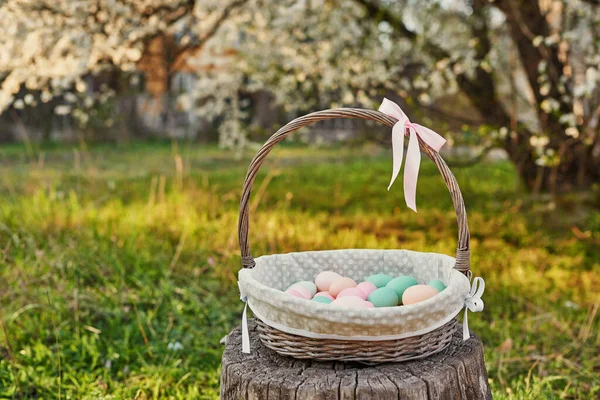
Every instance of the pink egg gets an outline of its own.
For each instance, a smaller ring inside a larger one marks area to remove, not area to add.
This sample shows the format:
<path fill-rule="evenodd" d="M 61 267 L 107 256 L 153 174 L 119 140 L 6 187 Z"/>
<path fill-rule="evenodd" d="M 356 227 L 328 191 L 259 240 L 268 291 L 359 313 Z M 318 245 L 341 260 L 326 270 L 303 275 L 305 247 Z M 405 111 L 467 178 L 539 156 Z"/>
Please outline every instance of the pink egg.
<path fill-rule="evenodd" d="M 311 288 L 305 285 L 301 282 L 300 283 L 296 283 L 290 286 L 288 289 L 293 289 L 300 292 L 300 293 L 304 294 L 307 292 L 309 295 L 309 299 L 311 299 L 312 298 L 314 293 L 316 293 L 316 287 L 314 287 L 314 291 L 313 293 L 313 288 Z M 309 283 L 313 286 L 316 286 L 311 282 L 307 282 Z"/>
<path fill-rule="evenodd" d="M 343 290 L 338 294 L 337 298 L 349 296 L 354 296 L 359 297 L 365 301 L 367 296 L 366 296 L 364 292 L 363 292 L 357 288 L 350 287 L 352 288 L 347 288 Z"/>
<path fill-rule="evenodd" d="M 373 304 L 371 302 L 367 301 L 365 301 L 365 302 L 367 306 L 366 308 L 375 308 Z"/>
<path fill-rule="evenodd" d="M 402 305 L 409 305 L 421 302 L 433 297 L 439 293 L 437 289 L 432 287 L 428 285 L 415 285 L 410 287 L 405 290 L 402 296 Z"/>
<path fill-rule="evenodd" d="M 309 289 L 301 285 L 294 285 L 287 290 L 293 290 L 301 294 L 302 297 L 309 300 L 312 298 L 312 294 Z"/>
<path fill-rule="evenodd" d="M 331 285 L 329 289 L 329 293 L 334 297 L 338 297 L 336 296 L 343 290 L 349 288 L 353 288 L 357 286 L 356 282 L 353 279 L 345 277 L 343 277 L 334 281 Z"/>
<path fill-rule="evenodd" d="M 316 293 L 314 297 L 321 296 L 327 297 L 328 298 L 332 300 L 334 299 L 333 296 L 331 296 L 328 292 L 324 291 L 322 292 L 320 292 Z"/>
<path fill-rule="evenodd" d="M 357 285 L 357 288 L 365 294 L 365 298 L 369 296 L 373 291 L 377 290 L 377 286 L 374 284 L 370 282 L 361 282 L 361 283 Z"/>
<path fill-rule="evenodd" d="M 325 271 L 318 274 L 315 280 L 315 283 L 319 292 L 328 291 L 333 281 L 340 279 L 342 276 L 339 274 L 332 271 Z"/>
<path fill-rule="evenodd" d="M 293 296 L 304 299 L 306 298 L 299 292 L 293 289 L 289 289 L 284 292 L 286 293 Z"/>
<path fill-rule="evenodd" d="M 372 308 L 372 303 L 370 307 L 369 305 L 370 303 L 365 301 L 359 297 L 353 296 L 342 297 L 338 298 L 331 303 L 332 306 L 336 306 L 346 308 Z"/>

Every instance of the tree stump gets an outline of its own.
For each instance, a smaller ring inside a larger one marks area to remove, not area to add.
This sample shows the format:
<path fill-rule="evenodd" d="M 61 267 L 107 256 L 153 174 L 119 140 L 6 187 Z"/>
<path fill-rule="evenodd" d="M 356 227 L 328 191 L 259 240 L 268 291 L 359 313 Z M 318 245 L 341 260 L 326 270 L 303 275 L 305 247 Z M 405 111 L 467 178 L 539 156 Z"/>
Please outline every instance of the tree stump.
<path fill-rule="evenodd" d="M 244 354 L 241 350 L 241 328 L 234 329 L 227 338 L 226 348 L 222 358 L 221 386 L 220 391 L 222 399 L 357 399 L 491 399 L 481 339 L 472 334 L 470 339 L 463 342 L 460 328 L 449 346 L 443 351 L 426 359 L 397 363 L 391 363 L 369 366 L 358 363 L 320 362 L 283 357 L 262 345 L 257 333 L 255 320 L 249 320 L 251 343 L 251 354 Z"/>

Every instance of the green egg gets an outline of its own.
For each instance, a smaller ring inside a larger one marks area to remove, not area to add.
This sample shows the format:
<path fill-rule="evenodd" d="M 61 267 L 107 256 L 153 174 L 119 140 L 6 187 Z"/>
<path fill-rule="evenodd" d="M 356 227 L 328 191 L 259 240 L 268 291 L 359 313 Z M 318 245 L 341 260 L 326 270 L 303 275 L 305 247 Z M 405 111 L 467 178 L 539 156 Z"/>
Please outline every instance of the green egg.
<path fill-rule="evenodd" d="M 397 294 L 400 300 L 402 296 L 405 290 L 410 287 L 418 284 L 418 281 L 414 278 L 410 276 L 401 276 L 391 280 L 386 286 L 386 287 L 394 290 Z"/>
<path fill-rule="evenodd" d="M 446 286 L 441 280 L 437 280 L 437 279 L 429 282 L 428 285 L 435 288 L 440 292 L 444 290 L 446 287 Z"/>
<path fill-rule="evenodd" d="M 320 303 L 326 304 L 330 304 L 333 300 L 328 298 L 329 297 L 321 296 L 317 296 L 312 299 L 312 301 L 314 301 Z"/>
<path fill-rule="evenodd" d="M 383 287 L 376 290 L 369 295 L 367 300 L 372 303 L 376 307 L 388 307 L 397 306 L 399 303 L 399 299 L 397 294 L 395 290 L 385 287 Z"/>
<path fill-rule="evenodd" d="M 303 286 L 311 292 L 311 296 L 314 296 L 317 292 L 317 288 L 315 283 L 308 281 L 299 281 L 301 282 L 297 282 L 296 285 L 301 285 Z"/>
<path fill-rule="evenodd" d="M 365 279 L 366 282 L 370 282 L 374 284 L 377 288 L 381 288 L 386 286 L 388 282 L 389 282 L 393 279 L 391 276 L 384 274 L 373 274 L 375 275 L 371 275 Z"/>

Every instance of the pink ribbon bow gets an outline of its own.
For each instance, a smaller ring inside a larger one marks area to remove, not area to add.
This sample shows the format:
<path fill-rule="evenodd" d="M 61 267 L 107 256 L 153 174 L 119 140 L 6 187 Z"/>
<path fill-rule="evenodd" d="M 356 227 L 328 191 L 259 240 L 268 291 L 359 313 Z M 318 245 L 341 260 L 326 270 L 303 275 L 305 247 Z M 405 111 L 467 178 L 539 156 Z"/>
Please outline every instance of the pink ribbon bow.
<path fill-rule="evenodd" d="M 416 212 L 416 189 L 421 158 L 417 135 L 430 147 L 437 153 L 446 142 L 444 138 L 432 130 L 418 124 L 412 123 L 399 106 L 394 102 L 384 98 L 379 111 L 398 120 L 393 127 L 392 132 L 393 174 L 388 189 L 389 190 L 394 182 L 400 171 L 403 157 L 405 129 L 409 130 L 409 137 L 404 174 L 404 194 L 406 203 L 409 208 Z"/>

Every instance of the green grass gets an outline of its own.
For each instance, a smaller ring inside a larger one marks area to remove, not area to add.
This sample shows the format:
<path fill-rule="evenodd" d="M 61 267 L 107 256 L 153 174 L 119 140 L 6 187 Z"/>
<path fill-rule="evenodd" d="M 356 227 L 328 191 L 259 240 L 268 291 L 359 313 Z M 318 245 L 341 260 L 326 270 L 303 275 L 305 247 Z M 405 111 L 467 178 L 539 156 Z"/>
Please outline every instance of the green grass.
<path fill-rule="evenodd" d="M 239 322 L 242 308 L 235 285 L 239 259 L 236 226 L 240 188 L 251 153 L 237 157 L 212 147 L 187 144 L 133 144 L 120 146 L 23 148 L 15 145 L 0 150 L 0 300 L 3 328 L 0 332 L 0 398 L 91 398 L 217 398 L 222 337 Z M 558 204 L 536 202 L 521 192 L 513 168 L 504 162 L 454 170 L 467 203 L 472 239 L 472 270 L 486 279 L 485 312 L 469 316 L 470 327 L 484 340 L 489 378 L 495 398 L 595 398 L 600 397 L 600 212 L 570 199 Z M 286 145 L 272 154 L 257 182 L 253 198 L 250 237 L 254 255 L 303 250 L 346 248 L 403 248 L 452 254 L 456 244 L 456 221 L 445 185 L 431 162 L 423 161 L 418 188 L 418 215 L 406 209 L 402 199 L 401 180 L 387 193 L 391 163 L 389 154 L 376 148 L 338 149 L 310 149 Z M 266 175 L 268 186 L 260 186 Z M 174 351 L 175 342 L 184 348 Z"/>

